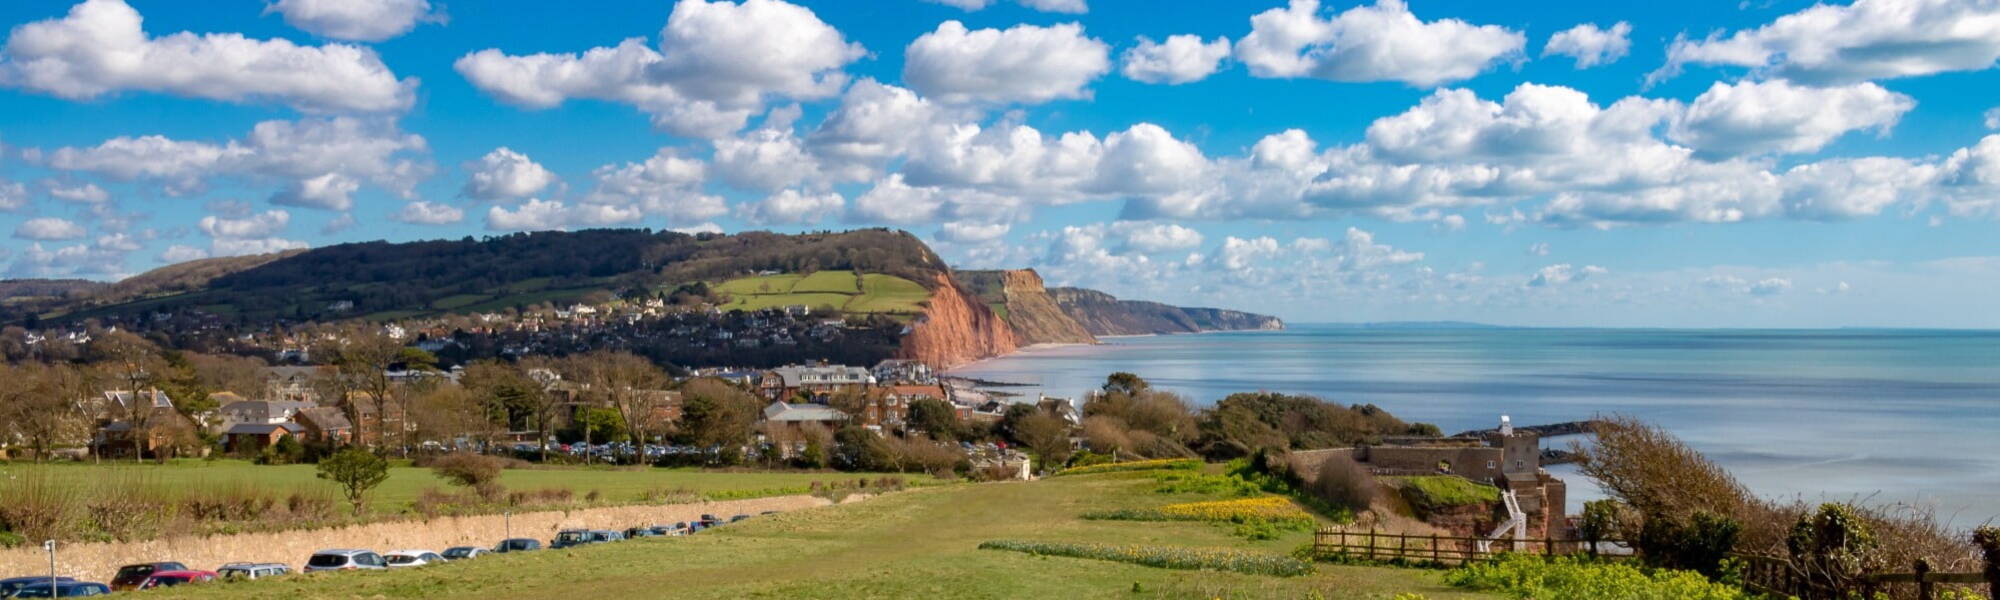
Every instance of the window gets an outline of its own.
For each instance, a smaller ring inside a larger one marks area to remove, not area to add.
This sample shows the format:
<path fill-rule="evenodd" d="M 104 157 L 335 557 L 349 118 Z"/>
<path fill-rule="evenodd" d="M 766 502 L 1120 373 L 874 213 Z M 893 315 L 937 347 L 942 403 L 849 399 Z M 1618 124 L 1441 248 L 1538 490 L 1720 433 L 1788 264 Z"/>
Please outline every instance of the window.
<path fill-rule="evenodd" d="M 1496 462 L 1489 460 L 1486 464 L 1486 469 L 1492 469 L 1496 468 Z"/>

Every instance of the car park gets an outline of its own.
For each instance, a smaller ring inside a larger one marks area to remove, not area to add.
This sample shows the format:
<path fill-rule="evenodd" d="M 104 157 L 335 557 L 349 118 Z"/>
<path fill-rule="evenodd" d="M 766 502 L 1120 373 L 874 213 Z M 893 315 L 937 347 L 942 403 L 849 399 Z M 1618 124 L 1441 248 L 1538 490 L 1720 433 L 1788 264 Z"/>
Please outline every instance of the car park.
<path fill-rule="evenodd" d="M 314 553 L 308 560 L 304 569 L 307 573 L 327 571 L 354 570 L 375 570 L 387 568 L 386 561 L 378 554 L 372 551 L 352 549 L 328 549 Z"/>
<path fill-rule="evenodd" d="M 446 562 L 444 557 L 432 551 L 426 550 L 400 550 L 387 553 L 383 557 L 389 568 L 402 568 L 415 567 Z"/>
<path fill-rule="evenodd" d="M 744 514 L 739 514 L 732 517 L 728 522 L 733 523 L 743 521 L 751 518 L 751 516 Z"/>
<path fill-rule="evenodd" d="M 494 547 L 493 552 L 500 553 L 530 551 L 538 550 L 542 548 L 542 543 L 538 540 L 530 538 L 511 538 L 502 541 Z"/>
<path fill-rule="evenodd" d="M 183 563 L 169 561 L 133 564 L 120 567 L 108 585 L 114 591 L 125 591 L 137 589 L 149 577 L 156 572 L 165 571 L 183 571 L 188 569 Z"/>
<path fill-rule="evenodd" d="M 45 576 L 32 576 L 0 579 L 0 598 L 7 598 L 14 592 L 24 587 L 35 584 L 46 584 L 51 582 L 51 577 Z M 70 577 L 57 576 L 53 580 L 57 582 L 75 581 Z"/>
<path fill-rule="evenodd" d="M 112 593 L 112 587 L 102 583 L 59 580 L 52 585 L 45 579 L 40 582 L 27 585 L 14 591 L 8 598 L 12 599 L 23 598 L 54 598 L 87 597 L 107 595 Z"/>
<path fill-rule="evenodd" d="M 291 573 L 291 568 L 287 565 L 276 563 L 227 563 L 216 570 L 218 577 L 226 581 L 259 579 L 284 575 Z"/>
<path fill-rule="evenodd" d="M 145 590 L 189 584 L 195 584 L 212 582 L 217 579 L 217 573 L 211 571 L 191 570 L 173 570 L 169 571 L 156 571 L 137 587 L 141 590 Z"/>
<path fill-rule="evenodd" d="M 482 547 L 474 546 L 461 546 L 449 548 L 442 553 L 445 560 L 454 561 L 475 558 L 494 551 Z"/>

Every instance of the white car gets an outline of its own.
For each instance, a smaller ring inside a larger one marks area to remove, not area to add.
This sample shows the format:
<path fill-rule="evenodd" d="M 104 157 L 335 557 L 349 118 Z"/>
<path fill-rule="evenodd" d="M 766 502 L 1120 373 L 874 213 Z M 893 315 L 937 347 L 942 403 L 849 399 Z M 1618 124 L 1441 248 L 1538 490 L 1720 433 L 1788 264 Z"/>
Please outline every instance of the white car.
<path fill-rule="evenodd" d="M 432 551 L 426 550 L 398 550 L 383 555 L 390 569 L 413 567 L 442 563 L 446 561 L 444 557 Z"/>
<path fill-rule="evenodd" d="M 460 546 L 449 548 L 443 553 L 444 558 L 448 560 L 460 560 L 474 558 L 493 552 L 486 548 L 475 546 Z"/>

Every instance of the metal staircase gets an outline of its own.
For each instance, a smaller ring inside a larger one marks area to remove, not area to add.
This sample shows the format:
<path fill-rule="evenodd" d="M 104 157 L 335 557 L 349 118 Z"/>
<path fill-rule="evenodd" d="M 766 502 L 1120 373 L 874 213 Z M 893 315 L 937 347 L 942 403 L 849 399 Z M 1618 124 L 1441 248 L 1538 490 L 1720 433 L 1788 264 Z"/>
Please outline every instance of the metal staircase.
<path fill-rule="evenodd" d="M 1527 515 L 1521 509 L 1515 492 L 1511 490 L 1505 490 L 1502 498 L 1509 515 L 1509 519 L 1501 524 L 1485 539 L 1477 542 L 1479 552 L 1484 553 L 1492 552 L 1491 543 L 1496 540 L 1500 540 L 1508 531 L 1512 530 L 1512 541 L 1511 550 L 1517 552 L 1523 550 L 1527 526 Z"/>

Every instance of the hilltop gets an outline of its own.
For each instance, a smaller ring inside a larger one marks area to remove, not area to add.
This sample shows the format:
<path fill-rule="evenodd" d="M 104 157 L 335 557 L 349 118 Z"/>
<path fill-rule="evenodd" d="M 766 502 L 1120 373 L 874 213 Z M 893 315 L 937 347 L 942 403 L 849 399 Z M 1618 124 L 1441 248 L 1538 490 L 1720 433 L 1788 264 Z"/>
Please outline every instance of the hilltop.
<path fill-rule="evenodd" d="M 1275 317 L 1224 309 L 1196 307 L 1177 307 L 1150 301 L 1123 300 L 1099 291 L 1070 287 L 1048 289 L 1048 294 L 1063 310 L 1091 333 L 1099 336 L 1168 334 L 1244 330 L 1275 330 L 1284 328 L 1282 321 Z"/>

